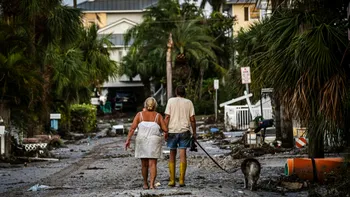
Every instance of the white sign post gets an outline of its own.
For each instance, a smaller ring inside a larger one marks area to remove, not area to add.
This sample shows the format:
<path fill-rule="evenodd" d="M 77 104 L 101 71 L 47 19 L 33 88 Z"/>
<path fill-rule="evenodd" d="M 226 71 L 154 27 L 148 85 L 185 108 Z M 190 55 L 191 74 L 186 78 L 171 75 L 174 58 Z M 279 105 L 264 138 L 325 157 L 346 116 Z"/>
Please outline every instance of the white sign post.
<path fill-rule="evenodd" d="M 241 74 L 242 80 L 242 84 L 247 84 L 251 83 L 250 67 L 241 67 Z"/>
<path fill-rule="evenodd" d="M 215 79 L 214 82 L 215 96 L 214 108 L 215 112 L 215 121 L 217 121 L 217 91 L 219 88 L 219 80 Z"/>
<path fill-rule="evenodd" d="M 250 67 L 241 67 L 241 72 L 242 84 L 245 84 L 246 86 L 246 94 L 249 94 L 249 83 L 251 83 L 251 80 Z M 247 102 L 248 101 L 250 102 L 249 98 L 247 98 Z M 250 108 L 249 110 L 251 110 Z M 250 113 L 252 113 L 251 111 Z"/>

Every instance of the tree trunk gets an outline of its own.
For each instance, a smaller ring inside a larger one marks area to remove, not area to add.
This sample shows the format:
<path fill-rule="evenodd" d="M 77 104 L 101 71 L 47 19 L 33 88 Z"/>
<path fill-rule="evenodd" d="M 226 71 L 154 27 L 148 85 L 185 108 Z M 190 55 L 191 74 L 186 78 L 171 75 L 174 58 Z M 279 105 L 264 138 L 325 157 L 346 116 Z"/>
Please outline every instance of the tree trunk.
<path fill-rule="evenodd" d="M 273 102 L 272 105 L 274 108 L 275 123 L 276 135 L 276 140 L 282 140 L 281 123 L 281 104 L 278 96 L 277 95 L 273 95 L 272 102 Z"/>
<path fill-rule="evenodd" d="M 149 97 L 152 97 L 153 96 L 151 90 L 151 84 L 149 78 L 150 77 L 142 77 L 141 79 L 144 86 L 144 98 L 145 96 L 144 100 L 145 99 Z"/>
<path fill-rule="evenodd" d="M 314 136 L 311 136 L 307 139 L 309 139 L 308 148 L 308 154 L 309 158 L 324 158 L 324 132 L 321 133 L 323 134 L 319 134 Z M 309 128 L 308 132 L 311 133 L 316 133 L 319 131 L 310 130 Z"/>
<path fill-rule="evenodd" d="M 172 35 L 170 32 L 169 37 L 169 39 L 167 45 L 168 49 L 167 50 L 166 59 L 166 63 L 167 81 L 167 100 L 169 100 L 172 96 L 172 60 L 171 55 L 173 44 Z"/>
<path fill-rule="evenodd" d="M 77 8 L 77 0 L 73 0 L 73 7 L 76 8 Z"/>
<path fill-rule="evenodd" d="M 282 104 L 281 106 L 281 110 L 280 110 L 282 115 L 280 124 L 281 126 L 282 147 L 287 148 L 292 148 L 294 143 L 293 136 L 293 123 L 291 118 L 292 117 L 288 115 Z"/>
<path fill-rule="evenodd" d="M 199 86 L 198 99 L 201 100 L 202 92 L 202 88 L 204 73 L 204 68 L 200 67 L 200 73 Z"/>

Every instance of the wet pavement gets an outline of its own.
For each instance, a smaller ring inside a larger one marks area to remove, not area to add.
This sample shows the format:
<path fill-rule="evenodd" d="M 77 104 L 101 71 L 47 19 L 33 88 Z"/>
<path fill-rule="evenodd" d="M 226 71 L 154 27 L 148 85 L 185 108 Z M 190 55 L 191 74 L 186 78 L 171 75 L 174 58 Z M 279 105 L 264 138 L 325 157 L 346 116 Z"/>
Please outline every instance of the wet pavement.
<path fill-rule="evenodd" d="M 22 164 L 11 165 L 7 164 L 0 164 L 0 196 L 81 196 L 85 197 L 98 196 L 219 196 L 307 196 L 307 191 L 291 192 L 271 192 L 260 188 L 254 192 L 243 189 L 243 176 L 239 168 L 241 159 L 233 159 L 229 154 L 232 150 L 218 148 L 216 140 L 199 140 L 200 143 L 211 156 L 230 173 L 225 172 L 218 168 L 203 151 L 198 148 L 198 152 L 188 152 L 188 165 L 186 177 L 186 187 L 168 187 L 167 149 L 164 143 L 164 156 L 158 160 L 158 175 L 156 181 L 159 185 L 156 190 L 142 190 L 141 168 L 139 159 L 134 158 L 133 150 L 124 151 L 125 134 L 115 137 L 94 138 L 88 143 L 82 139 L 81 143 L 68 144 L 66 148 L 62 148 L 52 151 L 60 160 L 56 162 L 31 162 L 26 165 Z M 261 177 L 258 184 L 283 175 L 286 158 L 296 155 L 280 154 L 257 156 L 262 165 Z M 234 141 L 241 137 L 239 132 L 225 132 L 227 141 Z M 27 191 L 36 184 L 43 185 L 50 187 L 37 191 Z M 134 146 L 134 140 L 131 145 Z"/>

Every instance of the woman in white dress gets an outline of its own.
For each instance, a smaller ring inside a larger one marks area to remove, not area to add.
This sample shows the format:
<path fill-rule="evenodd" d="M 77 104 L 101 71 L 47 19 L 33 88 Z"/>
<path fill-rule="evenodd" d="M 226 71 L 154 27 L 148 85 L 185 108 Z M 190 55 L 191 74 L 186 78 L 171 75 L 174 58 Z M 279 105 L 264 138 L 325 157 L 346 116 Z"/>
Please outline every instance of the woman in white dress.
<path fill-rule="evenodd" d="M 146 189 L 154 189 L 155 180 L 157 173 L 157 159 L 161 157 L 162 151 L 163 139 L 162 132 L 163 132 L 165 141 L 167 140 L 168 130 L 164 122 L 162 115 L 156 112 L 157 102 L 153 97 L 150 97 L 145 100 L 144 106 L 144 110 L 137 113 L 130 128 L 125 145 L 125 149 L 130 148 L 130 144 L 131 138 L 134 134 L 135 129 L 138 128 L 138 130 L 135 142 L 135 157 L 141 159 L 142 169 L 143 183 L 144 181 L 143 188 Z M 150 173 L 150 182 L 148 185 L 148 170 Z"/>

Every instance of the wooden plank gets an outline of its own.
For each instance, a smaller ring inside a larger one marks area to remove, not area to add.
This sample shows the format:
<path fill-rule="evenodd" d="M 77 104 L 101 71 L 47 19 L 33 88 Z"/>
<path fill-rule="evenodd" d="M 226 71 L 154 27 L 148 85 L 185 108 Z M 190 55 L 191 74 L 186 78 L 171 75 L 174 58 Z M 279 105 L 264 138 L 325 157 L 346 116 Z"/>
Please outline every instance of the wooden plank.
<path fill-rule="evenodd" d="M 34 161 L 59 161 L 59 159 L 53 158 L 41 158 L 37 157 L 39 158 L 35 157 L 16 157 L 19 159 L 29 160 Z"/>

